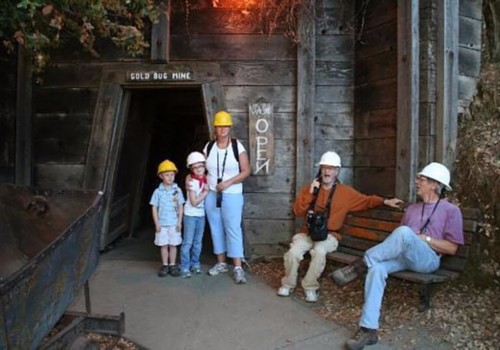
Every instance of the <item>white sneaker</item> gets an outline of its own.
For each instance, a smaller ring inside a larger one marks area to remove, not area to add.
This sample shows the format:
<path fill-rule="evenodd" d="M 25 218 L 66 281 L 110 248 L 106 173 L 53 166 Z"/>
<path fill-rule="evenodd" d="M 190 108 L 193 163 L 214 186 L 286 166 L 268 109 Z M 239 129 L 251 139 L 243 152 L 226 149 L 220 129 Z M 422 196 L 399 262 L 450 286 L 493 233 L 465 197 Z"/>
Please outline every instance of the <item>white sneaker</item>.
<path fill-rule="evenodd" d="M 305 300 L 308 302 L 317 302 L 318 298 L 317 293 L 315 290 L 305 290 Z"/>
<path fill-rule="evenodd" d="M 277 292 L 278 297 L 279 296 L 286 297 L 290 296 L 291 292 L 292 294 L 294 290 L 295 289 L 291 288 L 285 286 L 281 286 Z"/>
<path fill-rule="evenodd" d="M 244 284 L 247 282 L 245 277 L 245 273 L 243 269 L 241 267 L 237 267 L 234 269 L 233 276 L 234 280 L 236 284 Z"/>
<path fill-rule="evenodd" d="M 213 267 L 208 270 L 208 274 L 212 276 L 218 275 L 218 274 L 227 272 L 228 270 L 227 264 L 225 263 L 216 263 Z"/>

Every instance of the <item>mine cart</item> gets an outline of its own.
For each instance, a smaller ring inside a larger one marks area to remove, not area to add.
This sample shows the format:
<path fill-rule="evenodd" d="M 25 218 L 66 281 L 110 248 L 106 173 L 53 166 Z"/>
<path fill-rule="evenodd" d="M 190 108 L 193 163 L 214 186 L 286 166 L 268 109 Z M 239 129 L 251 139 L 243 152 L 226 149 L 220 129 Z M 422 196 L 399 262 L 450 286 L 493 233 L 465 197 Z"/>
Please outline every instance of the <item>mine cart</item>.
<path fill-rule="evenodd" d="M 0 183 L 0 349 L 35 349 L 45 342 L 54 325 L 60 320 L 68 307 L 96 269 L 99 257 L 99 226 L 101 218 L 102 194 L 95 191 L 53 190 L 37 190 Z"/>

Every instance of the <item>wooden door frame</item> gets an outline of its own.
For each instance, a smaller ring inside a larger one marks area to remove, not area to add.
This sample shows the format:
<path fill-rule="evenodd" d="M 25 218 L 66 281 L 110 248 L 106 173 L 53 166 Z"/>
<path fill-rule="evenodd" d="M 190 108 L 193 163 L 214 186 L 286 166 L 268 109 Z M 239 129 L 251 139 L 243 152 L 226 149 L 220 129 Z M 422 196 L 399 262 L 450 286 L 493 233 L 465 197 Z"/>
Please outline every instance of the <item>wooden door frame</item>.
<path fill-rule="evenodd" d="M 84 174 L 83 189 L 97 189 L 104 192 L 103 218 L 101 229 L 101 251 L 110 243 L 107 238 L 114 186 L 126 124 L 126 120 L 132 91 L 142 89 L 177 89 L 197 87 L 201 88 L 206 121 L 212 134 L 211 120 L 213 115 L 216 111 L 225 107 L 224 93 L 220 78 L 220 68 L 218 64 L 208 63 L 180 63 L 176 64 L 135 64 L 106 67 L 103 71 L 98 94 L 94 115 Z M 189 70 L 193 75 L 193 79 L 188 81 L 144 81 L 132 82 L 127 80 L 128 72 L 178 71 Z"/>

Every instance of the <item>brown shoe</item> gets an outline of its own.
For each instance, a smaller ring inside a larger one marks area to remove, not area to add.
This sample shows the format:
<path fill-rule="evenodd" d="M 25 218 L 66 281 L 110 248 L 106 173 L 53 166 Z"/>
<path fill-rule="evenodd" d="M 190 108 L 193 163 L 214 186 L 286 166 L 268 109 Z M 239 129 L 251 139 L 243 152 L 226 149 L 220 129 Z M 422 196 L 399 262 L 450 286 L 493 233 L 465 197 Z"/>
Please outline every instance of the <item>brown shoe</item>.
<path fill-rule="evenodd" d="M 163 277 L 167 276 L 167 275 L 169 272 L 169 266 L 167 265 L 162 265 L 159 270 L 158 273 L 158 277 Z"/>
<path fill-rule="evenodd" d="M 357 278 L 361 275 L 366 272 L 367 268 L 362 258 L 356 260 L 352 263 L 342 268 L 336 270 L 331 274 L 331 278 L 339 285 L 344 285 L 352 281 Z"/>
<path fill-rule="evenodd" d="M 170 265 L 169 268 L 169 274 L 174 277 L 179 277 L 181 274 L 180 269 L 178 265 Z"/>
<path fill-rule="evenodd" d="M 377 330 L 361 327 L 357 332 L 353 338 L 348 340 L 346 343 L 347 348 L 351 350 L 362 350 L 365 346 L 370 345 L 377 344 L 378 340 Z"/>

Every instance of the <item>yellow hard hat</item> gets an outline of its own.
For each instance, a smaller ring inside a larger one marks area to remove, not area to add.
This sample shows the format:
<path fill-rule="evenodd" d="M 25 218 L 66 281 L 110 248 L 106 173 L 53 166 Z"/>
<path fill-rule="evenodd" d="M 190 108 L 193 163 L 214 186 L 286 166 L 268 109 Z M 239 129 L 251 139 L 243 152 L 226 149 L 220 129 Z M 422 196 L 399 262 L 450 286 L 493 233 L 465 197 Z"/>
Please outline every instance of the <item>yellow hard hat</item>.
<path fill-rule="evenodd" d="M 164 160 L 158 165 L 158 169 L 157 174 L 163 173 L 164 172 L 171 171 L 178 172 L 178 170 L 174 163 L 172 161 L 168 160 Z"/>
<path fill-rule="evenodd" d="M 215 114 L 213 122 L 213 126 L 231 126 L 233 125 L 231 116 L 228 112 L 224 111 L 220 111 Z"/>

